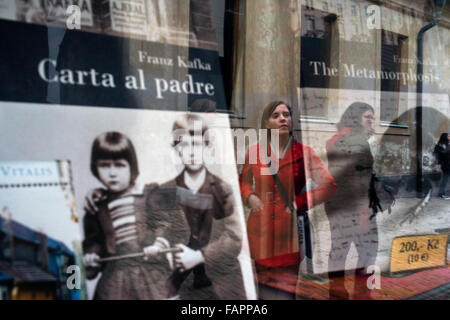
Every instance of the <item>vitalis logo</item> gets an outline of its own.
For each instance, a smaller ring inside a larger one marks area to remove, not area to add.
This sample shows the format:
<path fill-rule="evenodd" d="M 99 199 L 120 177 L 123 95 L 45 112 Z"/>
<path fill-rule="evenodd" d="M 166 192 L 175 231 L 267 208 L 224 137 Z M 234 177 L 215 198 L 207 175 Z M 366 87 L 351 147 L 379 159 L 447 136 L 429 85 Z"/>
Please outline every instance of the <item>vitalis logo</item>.
<path fill-rule="evenodd" d="M 0 177 L 47 177 L 53 175 L 53 172 L 51 168 L 39 167 L 16 167 L 1 165 L 0 168 Z"/>

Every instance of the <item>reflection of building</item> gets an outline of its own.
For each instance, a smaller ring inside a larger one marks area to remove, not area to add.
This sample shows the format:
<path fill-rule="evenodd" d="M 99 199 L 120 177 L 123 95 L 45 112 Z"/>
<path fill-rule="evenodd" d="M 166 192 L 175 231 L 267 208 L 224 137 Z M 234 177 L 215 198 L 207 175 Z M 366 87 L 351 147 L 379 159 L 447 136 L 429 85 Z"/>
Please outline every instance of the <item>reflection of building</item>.
<path fill-rule="evenodd" d="M 21 300 L 25 299 L 30 300 L 79 299 L 79 291 L 68 290 L 66 285 L 67 275 L 66 271 L 68 266 L 75 264 L 75 257 L 73 252 L 61 242 L 58 241 L 12 220 L 12 221 L 0 217 L 0 300 L 4 299 Z"/>
<path fill-rule="evenodd" d="M 295 0 L 286 2 L 292 5 L 290 10 L 275 1 L 265 1 L 263 7 L 256 1 L 236 1 L 234 32 L 238 36 L 234 43 L 224 43 L 234 48 L 233 64 L 225 65 L 224 71 L 233 70 L 233 84 L 229 94 L 232 112 L 245 120 L 233 122 L 235 127 L 258 128 L 264 104 L 274 99 L 285 99 L 300 113 L 299 118 L 302 131 L 302 140 L 316 150 L 326 162 L 325 141 L 336 133 L 336 123 L 347 107 L 354 101 L 363 101 L 375 107 L 376 125 L 375 143 L 379 141 L 388 128 L 390 137 L 390 157 L 402 157 L 402 150 L 408 149 L 409 157 L 406 162 L 396 161 L 392 167 L 382 169 L 384 175 L 415 174 L 416 141 L 414 112 L 404 113 L 417 107 L 416 89 L 418 84 L 417 73 L 417 36 L 421 28 L 432 21 L 435 6 L 432 0 L 409 1 L 329 0 Z M 432 107 L 443 114 L 449 114 L 449 84 L 450 8 L 448 0 L 439 23 L 425 33 L 424 42 L 423 105 Z M 445 121 L 433 128 L 425 128 L 436 140 L 441 132 L 446 132 Z M 438 172 L 438 167 L 427 166 L 423 171 Z M 372 27 L 370 18 L 377 19 Z M 430 158 L 430 150 L 423 151 Z M 376 164 L 382 167 L 382 158 Z M 370 14 L 369 7 L 373 10 L 375 16 Z M 292 23 L 296 18 L 300 23 Z M 412 115 L 409 119 L 402 115 Z"/>
<path fill-rule="evenodd" d="M 240 128 L 258 128 L 264 106 L 271 100 L 285 100 L 301 113 L 294 120 L 299 126 L 296 130 L 302 141 L 313 148 L 326 164 L 327 159 L 325 144 L 337 131 L 336 124 L 348 106 L 357 100 L 373 105 L 375 111 L 375 136 L 369 141 L 378 152 L 375 169 L 385 180 L 399 188 L 398 198 L 403 198 L 412 207 L 420 203 L 423 199 L 415 199 L 417 182 L 420 176 L 416 159 L 420 159 L 419 149 L 423 152 L 423 170 L 425 179 L 435 187 L 439 181 L 439 168 L 430 162 L 432 148 L 441 133 L 450 130 L 449 74 L 450 20 L 450 5 L 447 0 L 440 22 L 424 34 L 424 78 L 417 80 L 417 36 L 421 28 L 430 23 L 433 19 L 436 1 L 428 0 L 411 1 L 399 0 L 386 1 L 364 0 L 312 0 L 268 1 L 238 1 L 234 25 L 237 29 L 238 39 L 233 44 L 235 65 L 226 65 L 224 70 L 234 70 L 231 103 L 232 111 L 243 119 L 233 119 L 233 126 Z M 319 205 L 310 214 L 315 234 L 314 261 L 314 272 L 319 273 L 326 271 L 329 233 L 327 217 Z M 390 233 L 384 233 L 383 243 L 378 254 L 382 271 L 388 271 L 389 250 L 392 237 L 408 234 L 422 234 L 432 223 L 423 223 Z M 420 81 L 423 85 L 423 101 L 421 105 L 430 107 L 434 112 L 423 111 L 422 118 L 416 118 L 418 102 L 416 91 Z M 428 215 L 434 214 L 444 221 L 443 216 L 449 211 L 441 211 L 430 206 Z M 369 24 L 369 14 L 367 10 L 371 5 L 376 19 L 374 25 Z M 407 212 L 408 208 L 398 206 L 395 213 L 398 217 Z M 382 226 L 395 225 L 394 220 L 386 220 Z M 268 278 L 273 282 L 274 274 L 269 272 Z M 283 285 L 281 281 L 275 285 L 280 289 Z M 421 124 L 423 128 L 422 135 L 418 129 Z M 297 280 L 296 269 L 292 279 Z M 296 18 L 300 23 L 292 23 Z M 288 2 L 292 7 L 287 10 Z"/>
<path fill-rule="evenodd" d="M 65 27 L 67 18 L 67 8 L 71 5 L 77 5 L 80 10 L 80 23 L 83 28 L 87 28 L 89 30 L 95 30 L 94 17 L 92 9 L 91 0 L 71 1 L 52 1 L 30 0 L 18 0 L 9 2 L 15 2 L 15 13 L 17 21 L 23 21 L 29 23 L 59 25 L 57 26 Z"/>
<path fill-rule="evenodd" d="M 81 20 L 81 30 L 127 37 L 174 45 L 196 47 L 211 50 L 217 50 L 216 26 L 213 20 L 213 9 L 210 1 L 201 0 L 181 1 L 153 0 L 103 0 L 93 1 L 89 0 L 75 1 L 51 1 L 29 0 L 19 0 L 14 3 L 13 1 L 7 2 L 0 7 L 0 18 L 36 24 L 57 26 L 65 29 L 67 17 L 66 11 L 69 5 L 75 4 L 80 8 Z"/>

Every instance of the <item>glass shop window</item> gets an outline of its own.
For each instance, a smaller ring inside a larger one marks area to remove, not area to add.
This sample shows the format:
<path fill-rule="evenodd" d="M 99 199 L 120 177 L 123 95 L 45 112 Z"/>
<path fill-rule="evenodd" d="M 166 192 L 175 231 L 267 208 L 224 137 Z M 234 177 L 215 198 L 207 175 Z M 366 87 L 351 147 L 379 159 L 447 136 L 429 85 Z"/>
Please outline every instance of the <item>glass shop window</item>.
<path fill-rule="evenodd" d="M 406 119 L 397 119 L 400 114 L 404 111 L 401 105 L 406 99 L 402 93 L 408 91 L 407 83 L 402 80 L 409 78 L 408 49 L 408 44 L 406 36 L 383 30 L 382 33 L 381 58 L 381 67 L 382 75 L 381 82 L 380 121 L 386 123 L 397 122 L 396 125 Z"/>
<path fill-rule="evenodd" d="M 331 76 L 325 72 L 315 72 L 323 66 L 331 67 L 332 63 L 331 59 L 333 51 L 338 52 L 336 48 L 332 48 L 333 38 L 337 36 L 336 19 L 336 15 L 328 12 L 304 6 L 302 8 L 302 26 L 301 49 L 301 68 L 300 85 L 302 92 L 302 101 L 300 101 L 300 110 L 302 117 L 307 118 L 326 119 L 327 115 L 326 89 L 330 87 L 330 82 Z"/>
<path fill-rule="evenodd" d="M 186 111 L 197 99 L 208 99 L 214 102 L 218 110 L 228 110 L 233 68 L 233 42 L 237 41 L 234 36 L 235 12 L 239 5 L 239 0 L 225 0 L 207 1 L 201 0 L 179 1 L 155 0 L 77 0 L 76 19 L 70 19 L 67 10 L 71 1 L 42 1 L 18 0 L 14 1 L 0 1 L 0 35 L 10 48 L 0 53 L 0 60 L 12 61 L 4 71 L 10 76 L 1 93 L 1 101 L 45 103 L 69 105 Z"/>
<path fill-rule="evenodd" d="M 218 0 L 216 1 L 212 1 L 212 14 L 215 25 L 217 40 L 217 48 L 222 74 L 224 88 L 227 105 L 228 110 L 231 104 L 233 86 L 234 84 L 234 76 L 236 72 L 237 62 L 238 33 L 239 27 L 239 21 L 241 6 L 241 0 Z"/>

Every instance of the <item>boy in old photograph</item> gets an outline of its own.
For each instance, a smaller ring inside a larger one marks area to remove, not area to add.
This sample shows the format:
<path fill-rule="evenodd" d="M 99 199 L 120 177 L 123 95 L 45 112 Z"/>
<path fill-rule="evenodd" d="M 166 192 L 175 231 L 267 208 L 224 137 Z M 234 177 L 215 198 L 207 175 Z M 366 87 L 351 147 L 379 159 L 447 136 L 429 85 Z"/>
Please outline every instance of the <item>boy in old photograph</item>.
<path fill-rule="evenodd" d="M 209 148 L 208 135 L 208 127 L 202 118 L 193 114 L 185 114 L 175 121 L 172 128 L 173 146 L 182 163 L 181 173 L 175 178 L 148 192 L 147 203 L 154 225 L 156 236 L 162 237 L 182 251 L 174 254 L 175 267 L 168 277 L 165 286 L 167 292 L 166 297 L 172 299 L 242 299 L 246 297 L 240 266 L 237 258 L 241 250 L 242 234 L 231 187 L 206 168 L 203 157 L 205 148 Z"/>
<path fill-rule="evenodd" d="M 83 222 L 85 237 L 83 244 L 84 255 L 83 260 L 86 270 L 86 277 L 93 280 L 102 271 L 102 275 L 96 287 L 94 299 L 108 300 L 125 299 L 154 299 L 154 280 L 150 270 L 143 263 L 142 258 L 134 258 L 120 259 L 101 263 L 101 258 L 113 257 L 131 253 L 142 252 L 146 257 L 157 255 L 158 250 L 169 246 L 165 240 L 160 238 L 154 240 L 153 234 L 148 227 L 148 218 L 145 208 L 145 201 L 142 193 L 138 193 L 135 187 L 135 182 L 139 172 L 136 154 L 132 142 L 124 135 L 118 132 L 106 132 L 95 138 L 91 151 L 91 173 L 105 186 L 96 202 L 96 210 L 87 210 L 84 217 Z"/>
<path fill-rule="evenodd" d="M 246 295 L 241 268 L 238 258 L 242 247 L 242 229 L 234 199 L 232 188 L 226 183 L 207 169 L 203 156 L 204 150 L 212 150 L 208 137 L 208 127 L 202 117 L 192 114 L 184 114 L 173 123 L 171 147 L 174 151 L 178 164 L 179 174 L 174 178 L 162 184 L 149 184 L 140 192 L 133 185 L 138 173 L 136 156 L 132 147 L 131 157 L 115 150 L 123 148 L 110 147 L 114 154 L 106 157 L 110 159 L 120 159 L 129 164 L 130 172 L 129 189 L 121 190 L 120 195 L 124 197 L 131 192 L 134 203 L 133 209 L 123 210 L 126 212 L 134 210 L 136 216 L 137 238 L 119 247 L 108 209 L 112 206 L 107 204 L 113 199 L 109 185 L 98 178 L 107 189 L 99 188 L 90 191 L 86 197 L 85 208 L 85 228 L 86 238 L 83 244 L 88 279 L 93 279 L 103 267 L 103 274 L 97 286 L 94 299 L 124 299 L 132 296 L 126 292 L 138 293 L 138 287 L 143 289 L 135 299 L 245 299 Z M 140 251 L 146 254 L 147 262 L 140 258 L 130 258 L 99 264 L 99 257 L 121 255 Z M 92 171 L 96 176 L 97 161 L 93 146 Z M 121 277 L 114 280 L 114 270 L 120 270 Z M 131 225 L 126 225 L 125 234 L 132 231 Z M 121 269 L 131 265 L 134 271 Z M 172 250 L 174 253 L 163 253 L 162 250 Z M 126 281 L 127 285 L 123 285 L 120 281 Z"/>

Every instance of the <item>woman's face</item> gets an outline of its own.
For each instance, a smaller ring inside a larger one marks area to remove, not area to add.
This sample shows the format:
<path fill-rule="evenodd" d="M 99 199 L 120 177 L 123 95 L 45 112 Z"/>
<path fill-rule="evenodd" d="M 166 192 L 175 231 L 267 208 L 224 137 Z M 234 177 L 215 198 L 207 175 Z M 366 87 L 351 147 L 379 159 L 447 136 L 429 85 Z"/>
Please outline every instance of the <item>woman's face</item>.
<path fill-rule="evenodd" d="M 448 141 L 450 141 L 450 134 L 447 135 Z"/>
<path fill-rule="evenodd" d="M 362 114 L 361 124 L 365 131 L 369 133 L 373 132 L 374 130 L 373 126 L 375 121 L 374 114 L 371 110 L 368 110 Z"/>
<path fill-rule="evenodd" d="M 97 162 L 97 171 L 99 180 L 103 183 L 108 190 L 114 193 L 118 193 L 126 190 L 130 186 L 131 178 L 131 171 L 129 163 L 126 159 L 104 159 L 106 160 L 98 159 Z"/>
<path fill-rule="evenodd" d="M 279 135 L 286 134 L 290 134 L 292 127 L 292 120 L 290 112 L 288 108 L 285 104 L 281 104 L 276 107 L 266 122 L 266 129 L 279 129 Z"/>

